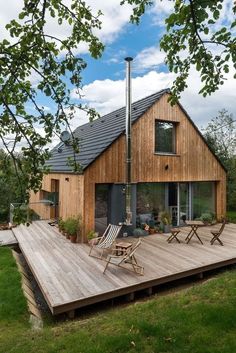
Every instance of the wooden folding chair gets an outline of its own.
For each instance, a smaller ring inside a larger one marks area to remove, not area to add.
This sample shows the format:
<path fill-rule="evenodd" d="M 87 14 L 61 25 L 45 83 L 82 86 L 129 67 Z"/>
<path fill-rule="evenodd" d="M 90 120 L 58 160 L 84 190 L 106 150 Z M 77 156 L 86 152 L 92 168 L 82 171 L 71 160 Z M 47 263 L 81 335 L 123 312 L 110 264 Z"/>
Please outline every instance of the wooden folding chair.
<path fill-rule="evenodd" d="M 173 228 L 170 230 L 171 234 L 168 238 L 167 241 L 169 243 L 173 241 L 175 239 L 179 244 L 180 242 L 180 241 L 177 236 L 180 232 L 180 229 L 178 228 Z"/>
<path fill-rule="evenodd" d="M 98 242 L 91 246 L 90 253 L 89 251 L 89 256 L 97 257 L 98 258 L 102 258 L 104 251 L 112 249 L 112 247 L 122 227 L 123 226 L 120 226 L 109 224 L 104 233 L 101 237 L 93 239 L 96 241 L 97 240 Z M 95 255 L 91 255 L 93 250 L 97 250 L 101 253 L 100 256 Z"/>
<path fill-rule="evenodd" d="M 219 238 L 223 231 L 226 223 L 226 219 L 224 219 L 220 228 L 218 231 L 211 231 L 211 232 L 213 236 L 213 237 L 210 242 L 211 244 L 212 246 L 216 240 L 220 243 L 221 246 L 223 246 L 223 243 Z"/>
<path fill-rule="evenodd" d="M 119 251 L 123 251 L 123 255 L 117 256 L 119 255 L 108 255 L 107 262 L 103 272 L 105 275 L 105 272 L 109 264 L 112 264 L 121 267 L 125 269 L 137 273 L 135 274 L 143 275 L 144 273 L 144 268 L 138 264 L 137 260 L 135 256 L 135 253 L 140 245 L 141 245 L 141 239 L 140 239 L 135 243 L 128 249 L 123 250 L 119 250 Z M 127 265 L 129 266 L 127 268 L 126 264 Z"/>

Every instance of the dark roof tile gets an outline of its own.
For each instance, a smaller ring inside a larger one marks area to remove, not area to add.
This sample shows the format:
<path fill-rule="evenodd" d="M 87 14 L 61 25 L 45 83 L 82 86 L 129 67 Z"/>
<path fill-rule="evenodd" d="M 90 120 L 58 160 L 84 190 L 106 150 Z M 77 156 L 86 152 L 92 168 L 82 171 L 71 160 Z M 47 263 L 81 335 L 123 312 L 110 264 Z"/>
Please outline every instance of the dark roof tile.
<path fill-rule="evenodd" d="M 79 138 L 80 142 L 80 150 L 79 154 L 76 154 L 76 161 L 85 169 L 117 139 L 121 134 L 125 132 L 126 107 L 123 107 L 96 120 L 92 123 L 87 123 L 75 129 L 74 136 Z M 66 145 L 60 142 L 51 152 L 51 157 L 46 164 L 51 167 L 51 172 L 69 172 L 73 170 L 68 164 L 68 157 L 72 157 L 73 155 L 72 147 Z M 140 100 L 136 102 L 132 103 L 132 124 L 139 118 L 158 100 L 166 93 L 169 92 L 169 89 L 164 89 Z M 60 145 L 61 152 L 57 152 Z"/>

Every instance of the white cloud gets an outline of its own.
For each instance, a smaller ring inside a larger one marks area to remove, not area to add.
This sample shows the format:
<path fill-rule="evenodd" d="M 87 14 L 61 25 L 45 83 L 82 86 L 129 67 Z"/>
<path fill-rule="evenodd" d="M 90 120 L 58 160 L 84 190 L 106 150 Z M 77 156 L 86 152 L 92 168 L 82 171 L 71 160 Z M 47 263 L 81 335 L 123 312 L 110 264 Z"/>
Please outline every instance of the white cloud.
<path fill-rule="evenodd" d="M 84 86 L 83 89 L 84 98 L 90 106 L 95 108 L 102 115 L 108 113 L 125 105 L 125 80 L 113 80 L 107 79 L 105 80 L 96 80 L 90 84 Z M 135 101 L 151 94 L 157 91 L 168 87 L 173 80 L 173 74 L 167 73 L 158 73 L 154 71 L 150 71 L 149 73 L 143 76 L 139 76 L 132 79 L 132 100 Z M 76 91 L 72 91 L 72 98 L 78 98 Z"/>
<path fill-rule="evenodd" d="M 153 46 L 153 47 L 146 48 L 141 51 L 136 57 L 134 61 L 134 70 L 137 71 L 144 71 L 148 69 L 154 69 L 158 67 L 159 65 L 164 63 L 165 57 L 165 53 L 160 51 L 161 50 L 157 47 Z"/>
<path fill-rule="evenodd" d="M 0 22 L 0 40 L 4 38 L 5 38 L 9 39 L 10 37 L 8 33 L 5 28 L 5 25 L 11 21 L 9 20 L 15 19 L 17 18 L 20 11 L 23 5 L 23 0 L 11 0 L 10 4 L 6 1 L 2 1 L 1 3 Z"/>
<path fill-rule="evenodd" d="M 120 33 L 124 30 L 124 25 L 128 24 L 130 16 L 132 11 L 132 6 L 125 4 L 127 5 L 120 6 L 120 0 L 111 0 L 107 1 L 101 0 L 87 0 L 87 4 L 91 6 L 91 8 L 95 11 L 101 10 L 103 14 L 101 17 L 102 23 L 102 27 L 101 31 L 94 31 L 104 43 L 110 43 L 114 41 Z"/>
<path fill-rule="evenodd" d="M 198 92 L 201 86 L 201 82 L 197 72 L 193 70 L 191 70 L 188 82 L 188 87 L 182 95 L 181 102 L 183 106 L 189 114 L 193 121 L 200 127 L 206 125 L 210 119 L 216 116 L 219 110 L 223 108 L 234 114 L 234 118 L 236 118 L 235 93 L 236 91 L 236 80 L 230 75 L 228 75 L 228 79 L 222 87 L 211 96 L 204 98 L 198 94 Z M 95 108 L 102 116 L 125 105 L 125 80 L 113 80 L 107 79 L 105 80 L 97 80 L 83 87 L 84 100 L 91 106 Z M 174 79 L 175 75 L 171 73 L 158 72 L 154 71 L 151 71 L 146 74 L 132 79 L 132 101 L 135 101 L 165 88 L 171 87 Z M 82 120 L 73 121 L 73 126 L 82 125 L 80 124 L 89 121 L 84 115 Z M 72 93 L 73 98 L 77 98 L 75 92 Z"/>
<path fill-rule="evenodd" d="M 155 25 L 161 26 L 161 27 L 165 26 L 165 20 L 168 15 L 174 11 L 174 1 L 170 0 L 166 1 L 156 0 L 153 1 L 153 5 L 149 10 L 149 12 L 152 16 L 152 23 Z"/>
<path fill-rule="evenodd" d="M 232 73 L 228 75 L 224 85 L 221 86 L 219 90 L 213 93 L 212 95 L 205 98 L 198 94 L 198 92 L 202 84 L 199 77 L 197 72 L 191 69 L 190 74 L 188 81 L 188 87 L 182 95 L 181 102 L 189 114 L 197 124 L 199 126 L 203 126 L 207 125 L 208 121 L 216 116 L 219 110 L 221 110 L 224 108 L 234 115 L 235 120 L 236 118 L 236 108 L 235 103 L 236 81 L 233 77 Z"/>
<path fill-rule="evenodd" d="M 105 2 L 104 0 L 87 0 L 86 4 L 90 6 L 94 15 L 96 15 L 98 10 L 101 10 L 103 14 L 100 18 L 102 22 L 102 26 L 101 30 L 94 30 L 94 33 L 106 44 L 113 42 L 117 37 L 124 29 L 126 24 L 128 24 L 131 11 L 131 6 L 129 5 L 120 6 L 120 0 L 110 0 Z M 18 15 L 23 6 L 23 0 L 11 0 L 11 6 L 6 2 L 1 3 L 0 26 L 0 40 L 3 38 L 9 38 L 9 34 L 4 28 L 6 24 L 10 22 L 14 18 L 18 18 Z M 70 26 L 65 23 L 61 26 L 58 25 L 57 20 L 52 18 L 48 14 L 46 28 L 48 33 L 52 34 L 62 39 L 66 37 L 70 34 Z M 77 49 L 77 53 L 84 53 L 88 52 L 88 48 L 86 44 L 82 43 Z M 71 0 L 64 0 L 64 4 L 70 5 Z"/>

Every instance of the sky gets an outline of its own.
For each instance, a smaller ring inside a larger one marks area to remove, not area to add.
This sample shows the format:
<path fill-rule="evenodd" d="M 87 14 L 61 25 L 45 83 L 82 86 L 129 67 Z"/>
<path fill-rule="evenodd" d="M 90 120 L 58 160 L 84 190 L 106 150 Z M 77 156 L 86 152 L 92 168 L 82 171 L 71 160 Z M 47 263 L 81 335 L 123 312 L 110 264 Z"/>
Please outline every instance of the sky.
<path fill-rule="evenodd" d="M 125 105 L 125 65 L 124 58 L 128 56 L 133 57 L 132 70 L 132 100 L 134 101 L 171 86 L 175 76 L 168 69 L 164 63 L 165 55 L 159 48 L 159 41 L 165 30 L 164 18 L 172 11 L 172 1 L 166 0 L 154 0 L 154 4 L 141 19 L 141 23 L 137 26 L 129 23 L 129 17 L 131 13 L 131 6 L 119 6 L 120 0 L 87 0 L 86 2 L 95 10 L 101 9 L 103 13 L 102 20 L 102 29 L 97 34 L 106 46 L 103 56 L 97 60 L 90 58 L 85 47 L 78 48 L 78 54 L 86 60 L 88 64 L 83 73 L 83 99 L 89 106 L 93 107 L 102 115 L 110 112 Z M 206 126 L 209 121 L 216 116 L 219 110 L 226 109 L 236 117 L 236 82 L 231 71 L 224 85 L 212 97 L 203 98 L 198 93 L 201 87 L 201 83 L 197 72 L 192 69 L 188 81 L 188 87 L 182 95 L 180 102 L 199 128 Z M 2 1 L 0 17 L 0 39 L 7 35 L 4 29 L 5 24 L 12 18 L 16 18 L 23 0 L 9 0 L 8 2 Z M 233 15 L 228 11 L 233 0 L 224 0 L 222 14 L 220 23 L 226 23 Z M 87 117 L 81 111 L 72 122 L 72 128 L 87 122 Z M 66 36 L 67 28 L 61 27 L 59 35 Z M 76 91 L 72 91 L 71 96 L 74 100 L 79 100 Z M 53 106 L 47 106 L 46 102 L 42 102 L 46 109 L 53 110 Z M 54 30 L 54 22 L 49 22 L 48 27 Z"/>

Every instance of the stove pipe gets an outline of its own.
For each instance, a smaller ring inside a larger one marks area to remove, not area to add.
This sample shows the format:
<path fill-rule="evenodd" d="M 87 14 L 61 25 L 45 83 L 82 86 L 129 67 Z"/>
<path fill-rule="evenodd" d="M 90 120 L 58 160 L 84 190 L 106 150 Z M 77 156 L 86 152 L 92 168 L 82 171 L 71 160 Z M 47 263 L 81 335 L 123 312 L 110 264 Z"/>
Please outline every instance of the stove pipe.
<path fill-rule="evenodd" d="M 132 223 L 131 201 L 131 63 L 133 59 L 134 58 L 128 57 L 126 59 L 125 57 L 126 65 L 126 222 L 125 220 L 126 225 L 131 225 Z"/>

